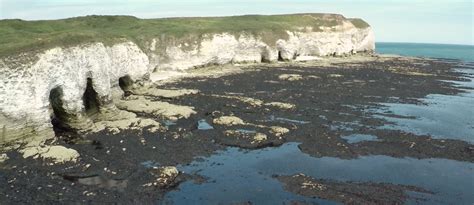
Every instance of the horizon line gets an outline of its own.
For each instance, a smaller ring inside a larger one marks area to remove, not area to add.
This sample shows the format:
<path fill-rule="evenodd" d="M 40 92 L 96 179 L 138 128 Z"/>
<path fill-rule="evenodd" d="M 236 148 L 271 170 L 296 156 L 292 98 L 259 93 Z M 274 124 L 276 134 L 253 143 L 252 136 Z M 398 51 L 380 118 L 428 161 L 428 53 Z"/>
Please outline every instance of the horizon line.
<path fill-rule="evenodd" d="M 404 44 L 402 43 L 409 44 L 429 44 L 442 45 L 446 45 L 463 46 L 470 46 L 474 47 L 474 43 L 472 44 L 468 44 L 450 43 L 432 42 L 415 42 L 397 41 L 377 41 L 374 43 L 385 43 L 400 44 Z"/>

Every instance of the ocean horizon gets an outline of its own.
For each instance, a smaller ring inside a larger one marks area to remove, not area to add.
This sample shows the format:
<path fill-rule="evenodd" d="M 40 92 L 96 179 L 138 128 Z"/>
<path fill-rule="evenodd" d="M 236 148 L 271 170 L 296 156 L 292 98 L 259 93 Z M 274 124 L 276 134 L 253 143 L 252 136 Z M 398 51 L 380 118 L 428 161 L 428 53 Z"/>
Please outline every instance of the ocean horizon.
<path fill-rule="evenodd" d="M 376 52 L 383 54 L 394 54 L 404 56 L 424 57 L 437 58 L 457 59 L 469 62 L 474 62 L 474 45 L 445 44 L 429 43 L 410 43 L 388 42 L 376 42 Z"/>

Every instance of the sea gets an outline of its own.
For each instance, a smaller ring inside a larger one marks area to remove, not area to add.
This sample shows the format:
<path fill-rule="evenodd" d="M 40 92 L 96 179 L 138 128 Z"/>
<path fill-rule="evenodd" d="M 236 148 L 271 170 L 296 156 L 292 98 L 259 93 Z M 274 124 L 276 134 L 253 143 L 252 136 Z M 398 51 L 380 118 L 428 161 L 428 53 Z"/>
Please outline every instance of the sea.
<path fill-rule="evenodd" d="M 317 158 L 301 152 L 297 143 L 291 142 L 278 147 L 255 150 L 245 150 L 237 148 L 230 148 L 220 151 L 209 157 L 199 159 L 187 165 L 178 166 L 179 170 L 189 174 L 197 174 L 206 178 L 206 182 L 200 183 L 189 181 L 180 184 L 177 189 L 166 194 L 163 204 L 228 204 L 248 202 L 252 204 L 290 204 L 296 201 L 308 204 L 340 204 L 333 201 L 316 198 L 308 198 L 286 191 L 281 183 L 271 175 L 290 175 L 302 173 L 315 178 L 342 181 L 388 183 L 416 186 L 432 191 L 434 193 L 424 193 L 412 192 L 406 193 L 411 197 L 405 203 L 410 204 L 474 204 L 474 163 L 438 158 L 419 159 L 407 157 L 401 158 L 380 155 L 374 156 L 364 156 L 354 159 L 342 159 L 335 157 L 325 157 Z M 385 129 L 395 129 L 418 134 L 427 134 L 436 139 L 455 139 L 474 144 L 474 46 L 408 43 L 376 43 L 376 53 L 435 58 L 459 63 L 459 67 L 452 67 L 456 72 L 460 72 L 467 80 L 453 83 L 467 91 L 458 95 L 428 95 L 423 99 L 426 103 L 421 105 L 389 103 L 383 104 L 383 109 L 370 111 L 375 117 L 380 112 L 389 111 L 397 115 L 410 116 L 406 118 L 391 118 L 381 115 L 385 119 L 394 122 L 390 127 L 381 127 Z M 350 143 L 354 143 L 363 140 L 376 140 L 369 136 L 355 136 Z"/>
<path fill-rule="evenodd" d="M 433 58 L 452 59 L 461 60 L 467 62 L 474 62 L 474 45 L 463 45 L 441 44 L 412 43 L 390 43 L 382 42 L 380 43 L 376 43 L 376 52 L 383 54 L 392 54 L 406 56 L 426 57 Z"/>

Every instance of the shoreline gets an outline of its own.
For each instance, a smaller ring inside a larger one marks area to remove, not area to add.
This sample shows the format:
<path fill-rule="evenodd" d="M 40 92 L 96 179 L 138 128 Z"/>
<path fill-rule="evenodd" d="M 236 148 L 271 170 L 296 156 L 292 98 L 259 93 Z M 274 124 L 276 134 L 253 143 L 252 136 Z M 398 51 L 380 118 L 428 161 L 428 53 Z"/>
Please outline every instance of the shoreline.
<path fill-rule="evenodd" d="M 300 142 L 299 150 L 315 158 L 334 157 L 345 159 L 354 159 L 360 156 L 383 155 L 399 158 L 409 157 L 419 159 L 440 158 L 472 163 L 474 146 L 464 141 L 452 139 L 436 139 L 426 135 L 418 135 L 398 130 L 378 129 L 389 121 L 374 117 L 366 109 L 378 109 L 380 103 L 392 102 L 417 104 L 428 94 L 454 95 L 463 92 L 451 84 L 439 80 L 461 80 L 464 76 L 451 70 L 451 64 L 432 59 L 388 56 L 355 56 L 346 58 L 330 58 L 312 62 L 231 65 L 191 70 L 188 74 L 176 76 L 145 89 L 133 88 L 118 108 L 135 114 L 136 118 L 156 121 L 163 130 L 135 129 L 127 127 L 117 127 L 121 132 L 103 131 L 78 137 L 74 140 L 69 139 L 68 133 L 62 134 L 54 144 L 76 150 L 80 155 L 77 162 L 55 163 L 49 160 L 24 158 L 13 150 L 7 153 L 9 159 L 0 164 L 1 178 L 8 186 L 3 186 L 1 192 L 6 193 L 4 202 L 27 202 L 29 197 L 37 197 L 39 201 L 74 202 L 96 201 L 111 202 L 119 199 L 123 202 L 148 202 L 162 199 L 164 194 L 176 188 L 180 182 L 192 180 L 197 181 L 203 180 L 197 175 L 167 173 L 160 168 L 190 163 L 197 157 L 209 156 L 228 147 L 251 149 L 279 146 L 288 142 Z M 149 105 L 171 105 L 182 106 L 169 114 L 165 114 L 158 108 L 146 111 L 133 107 L 144 102 Z M 350 143 L 341 137 L 353 134 L 376 135 L 378 140 Z M 51 196 L 35 194 L 38 189 L 38 185 L 55 193 Z M 161 186 L 142 186 L 159 179 L 168 182 Z M 199 122 L 206 122 L 212 129 L 199 129 Z M 189 114 L 177 112 L 190 107 Z M 92 181 L 80 179 L 88 179 L 92 176 L 100 176 Z M 52 187 L 44 187 L 40 184 L 52 184 Z M 149 161 L 150 167 L 140 164 Z"/>

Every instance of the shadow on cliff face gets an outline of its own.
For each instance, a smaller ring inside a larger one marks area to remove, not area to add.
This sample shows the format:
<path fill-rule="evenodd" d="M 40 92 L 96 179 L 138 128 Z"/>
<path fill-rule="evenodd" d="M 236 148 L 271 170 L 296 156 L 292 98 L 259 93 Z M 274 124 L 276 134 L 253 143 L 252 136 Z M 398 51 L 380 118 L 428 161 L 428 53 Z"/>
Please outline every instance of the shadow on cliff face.
<path fill-rule="evenodd" d="M 124 76 L 120 78 L 119 79 L 119 85 L 121 89 L 125 92 L 129 91 L 131 88 L 133 84 L 133 80 L 127 75 L 128 76 Z"/>
<path fill-rule="evenodd" d="M 87 78 L 87 86 L 83 96 L 83 102 L 85 110 L 85 113 L 90 116 L 91 115 L 93 115 L 99 112 L 100 103 L 98 99 L 98 93 L 94 90 L 93 85 L 93 83 L 91 78 Z"/>
<path fill-rule="evenodd" d="M 49 99 L 51 108 L 52 109 L 51 122 L 56 135 L 68 133 L 73 134 L 77 133 L 79 125 L 81 121 L 81 117 L 67 111 L 65 108 L 63 97 L 64 93 L 62 87 L 56 87 L 50 91 Z M 82 98 L 84 107 L 84 113 L 87 117 L 91 117 L 96 114 L 100 112 L 100 102 L 98 97 L 98 93 L 94 90 L 93 86 L 93 82 L 91 78 L 87 78 L 87 86 Z"/>
<path fill-rule="evenodd" d="M 70 116 L 64 108 L 63 95 L 63 89 L 60 87 L 56 87 L 50 91 L 49 99 L 51 108 L 52 108 L 53 112 L 52 116 L 51 117 L 51 123 L 53 124 L 53 128 L 55 132 L 56 133 L 61 132 L 71 131 L 72 129 L 70 125 L 69 127 L 68 121 L 71 116 Z"/>

